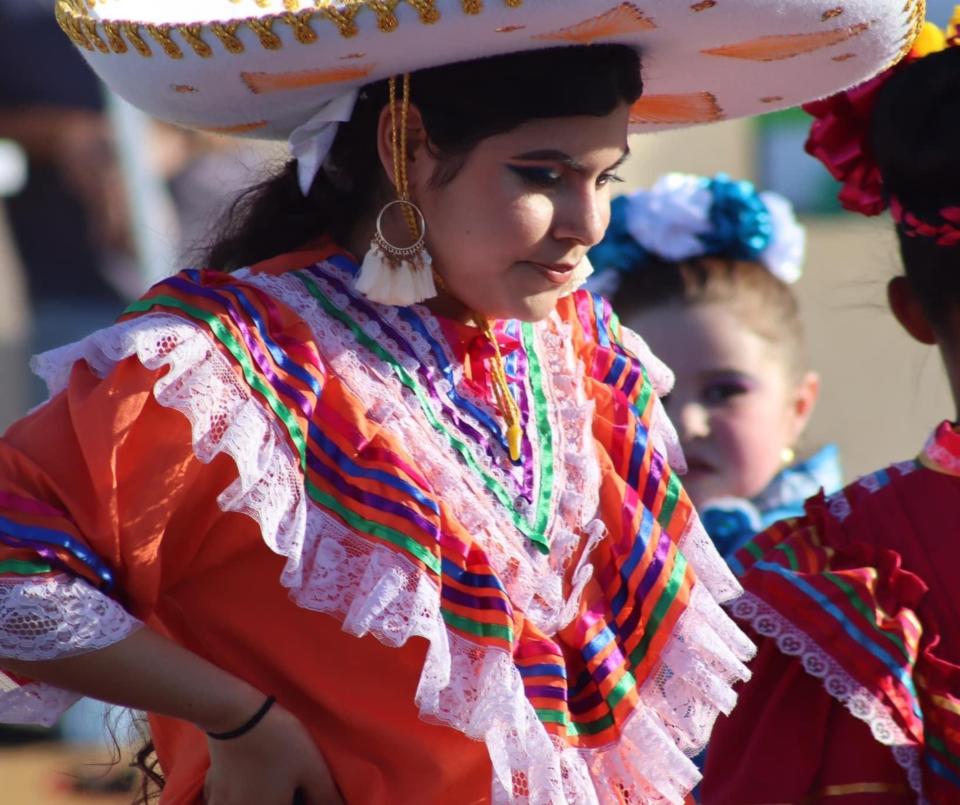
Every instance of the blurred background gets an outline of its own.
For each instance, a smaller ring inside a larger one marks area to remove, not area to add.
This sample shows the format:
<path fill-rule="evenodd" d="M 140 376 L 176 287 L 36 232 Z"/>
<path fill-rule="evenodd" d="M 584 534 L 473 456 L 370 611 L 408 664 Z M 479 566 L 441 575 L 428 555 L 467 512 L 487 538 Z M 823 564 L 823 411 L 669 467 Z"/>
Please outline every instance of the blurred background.
<path fill-rule="evenodd" d="M 111 322 L 131 300 L 159 278 L 192 262 L 198 245 L 238 191 L 261 178 L 285 153 L 277 144 L 231 141 L 185 132 L 149 120 L 104 92 L 53 20 L 51 0 L 0 0 L 0 430 L 44 398 L 43 388 L 26 368 L 29 355 L 72 341 Z M 885 305 L 885 282 L 900 269 L 889 218 L 869 220 L 839 210 L 835 184 L 820 164 L 802 152 L 809 119 L 797 110 L 747 120 L 634 139 L 624 192 L 652 183 L 663 172 L 675 170 L 709 175 L 721 171 L 782 193 L 793 201 L 809 231 L 805 275 L 797 286 L 808 331 L 811 364 L 822 376 L 822 397 L 802 447 L 811 450 L 826 442 L 838 443 L 848 479 L 891 461 L 914 456 L 934 423 L 953 414 L 937 354 L 902 335 Z M 102 710 L 86 701 L 53 731 L 0 731 L 0 800 L 20 805 L 96 801 L 130 802 L 130 795 L 110 791 L 124 782 L 116 774 L 84 763 L 108 757 Z M 955 0 L 928 0 L 928 17 L 946 21 Z"/>

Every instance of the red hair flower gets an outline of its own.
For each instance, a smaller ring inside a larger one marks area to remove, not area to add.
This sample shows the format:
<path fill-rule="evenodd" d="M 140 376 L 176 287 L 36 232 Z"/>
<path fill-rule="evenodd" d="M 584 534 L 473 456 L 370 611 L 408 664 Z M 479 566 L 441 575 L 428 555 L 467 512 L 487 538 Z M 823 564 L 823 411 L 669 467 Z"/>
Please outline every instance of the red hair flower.
<path fill-rule="evenodd" d="M 842 188 L 838 196 L 844 209 L 870 216 L 880 214 L 887 206 L 881 175 L 871 152 L 869 141 L 870 122 L 877 94 L 886 81 L 904 66 L 929 54 L 958 43 L 957 24 L 960 19 L 959 5 L 946 33 L 930 22 L 925 22 L 909 54 L 900 62 L 862 84 L 825 99 L 805 104 L 802 108 L 815 118 L 804 149 L 824 164 L 835 179 L 841 182 Z"/>

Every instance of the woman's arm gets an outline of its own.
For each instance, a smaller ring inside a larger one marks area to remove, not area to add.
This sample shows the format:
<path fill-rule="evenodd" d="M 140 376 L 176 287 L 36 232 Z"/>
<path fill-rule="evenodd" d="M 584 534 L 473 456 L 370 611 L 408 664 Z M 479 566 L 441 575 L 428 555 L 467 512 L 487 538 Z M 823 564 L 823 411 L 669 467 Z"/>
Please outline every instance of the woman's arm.
<path fill-rule="evenodd" d="M 120 705 L 189 721 L 206 732 L 223 733 L 243 725 L 262 705 L 269 691 L 260 691 L 240 679 L 145 627 L 106 648 L 56 660 L 31 662 L 0 658 L 0 669 Z M 276 703 L 252 730 L 232 740 L 207 739 L 211 763 L 205 787 L 207 802 L 213 805 L 290 805 L 297 789 L 301 789 L 310 805 L 341 802 L 324 761 L 304 726 L 291 714 Z"/>

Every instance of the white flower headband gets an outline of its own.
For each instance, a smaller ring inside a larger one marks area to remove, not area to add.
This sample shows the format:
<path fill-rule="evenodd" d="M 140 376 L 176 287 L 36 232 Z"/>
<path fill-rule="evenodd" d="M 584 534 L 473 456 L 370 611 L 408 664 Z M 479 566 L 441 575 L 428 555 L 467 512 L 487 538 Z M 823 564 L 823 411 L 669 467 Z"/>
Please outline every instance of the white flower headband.
<path fill-rule="evenodd" d="M 781 195 L 771 192 L 758 193 L 750 182 L 732 180 L 721 173 L 712 178 L 671 172 L 663 176 L 649 189 L 615 199 L 612 206 L 611 221 L 603 241 L 591 250 L 590 258 L 597 270 L 632 271 L 653 259 L 677 261 L 708 255 L 758 261 L 783 282 L 793 283 L 800 279 L 805 248 L 805 230 L 796 220 L 790 202 Z"/>

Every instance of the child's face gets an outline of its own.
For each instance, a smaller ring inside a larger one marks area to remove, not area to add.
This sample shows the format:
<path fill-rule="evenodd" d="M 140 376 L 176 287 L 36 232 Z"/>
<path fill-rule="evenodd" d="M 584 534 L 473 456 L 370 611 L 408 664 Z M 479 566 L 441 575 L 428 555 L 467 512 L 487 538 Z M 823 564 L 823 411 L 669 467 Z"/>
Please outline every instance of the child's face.
<path fill-rule="evenodd" d="M 692 305 L 672 304 L 645 311 L 625 322 L 639 333 L 676 374 L 675 388 L 663 402 L 679 433 L 689 468 L 682 481 L 695 505 L 700 506 L 713 499 L 726 496 L 752 497 L 760 493 L 782 467 L 783 448 L 794 446 L 809 416 L 817 393 L 817 377 L 811 373 L 797 387 L 775 348 L 742 323 L 733 310 L 719 303 Z"/>

